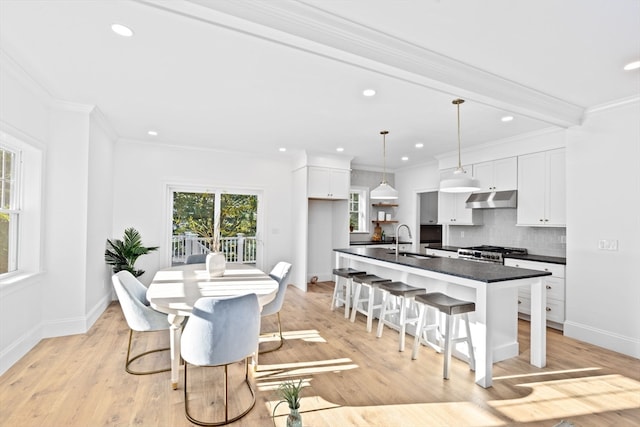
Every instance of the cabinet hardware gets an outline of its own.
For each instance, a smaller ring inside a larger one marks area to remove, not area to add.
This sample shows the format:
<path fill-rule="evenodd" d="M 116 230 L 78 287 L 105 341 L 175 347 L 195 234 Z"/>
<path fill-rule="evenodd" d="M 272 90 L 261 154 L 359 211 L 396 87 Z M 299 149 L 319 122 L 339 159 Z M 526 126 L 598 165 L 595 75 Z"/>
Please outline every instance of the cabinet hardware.
<path fill-rule="evenodd" d="M 518 300 L 518 304 L 522 304 L 522 301 L 520 300 Z"/>
<path fill-rule="evenodd" d="M 547 307 L 546 306 L 546 311 L 549 312 L 551 311 L 551 308 Z"/>
<path fill-rule="evenodd" d="M 551 289 L 551 286 L 550 285 L 546 285 L 546 289 L 549 289 L 547 290 Z"/>

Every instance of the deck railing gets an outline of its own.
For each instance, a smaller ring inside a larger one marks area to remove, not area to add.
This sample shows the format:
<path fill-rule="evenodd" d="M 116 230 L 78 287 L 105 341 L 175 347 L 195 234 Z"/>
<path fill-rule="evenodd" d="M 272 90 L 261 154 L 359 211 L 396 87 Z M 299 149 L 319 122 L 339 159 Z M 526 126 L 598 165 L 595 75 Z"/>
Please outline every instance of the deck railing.
<path fill-rule="evenodd" d="M 257 240 L 255 236 L 246 237 L 243 233 L 239 233 L 234 237 L 221 237 L 220 242 L 221 250 L 225 256 L 226 262 L 243 263 L 256 263 Z M 172 263 L 184 263 L 189 255 L 210 253 L 213 245 L 213 237 L 199 237 L 194 233 L 184 233 L 186 234 L 172 236 Z"/>

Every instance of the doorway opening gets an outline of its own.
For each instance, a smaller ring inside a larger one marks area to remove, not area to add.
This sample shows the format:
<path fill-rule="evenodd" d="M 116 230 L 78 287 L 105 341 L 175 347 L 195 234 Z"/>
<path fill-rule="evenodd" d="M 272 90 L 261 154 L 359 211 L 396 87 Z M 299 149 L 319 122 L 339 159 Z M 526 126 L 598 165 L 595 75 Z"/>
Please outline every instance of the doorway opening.
<path fill-rule="evenodd" d="M 223 253 L 227 262 L 254 264 L 260 267 L 262 252 L 259 243 L 260 224 L 259 203 L 260 195 L 254 192 L 211 190 L 200 190 L 171 188 L 172 218 L 171 231 L 171 265 L 183 264 L 188 256 L 218 251 Z"/>

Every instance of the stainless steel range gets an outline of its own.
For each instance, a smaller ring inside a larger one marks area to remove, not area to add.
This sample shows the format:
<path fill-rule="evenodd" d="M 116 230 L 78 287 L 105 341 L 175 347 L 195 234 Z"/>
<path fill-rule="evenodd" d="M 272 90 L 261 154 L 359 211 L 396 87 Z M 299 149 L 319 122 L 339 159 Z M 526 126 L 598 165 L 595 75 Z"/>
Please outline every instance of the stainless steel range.
<path fill-rule="evenodd" d="M 510 254 L 516 254 L 525 255 L 527 254 L 527 250 L 523 248 L 513 248 L 493 246 L 481 245 L 482 246 L 477 246 L 458 249 L 458 258 L 462 259 L 503 264 L 504 256 Z"/>

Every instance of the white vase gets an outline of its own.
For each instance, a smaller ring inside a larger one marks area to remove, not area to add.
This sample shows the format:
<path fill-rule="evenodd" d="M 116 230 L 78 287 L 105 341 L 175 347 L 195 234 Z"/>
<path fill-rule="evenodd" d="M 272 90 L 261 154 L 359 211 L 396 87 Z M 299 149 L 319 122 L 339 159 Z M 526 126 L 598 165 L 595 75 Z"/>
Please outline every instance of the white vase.
<path fill-rule="evenodd" d="M 206 260 L 206 268 L 209 273 L 210 277 L 219 277 L 223 276 L 226 266 L 226 260 L 222 252 L 212 252 L 207 255 Z"/>

